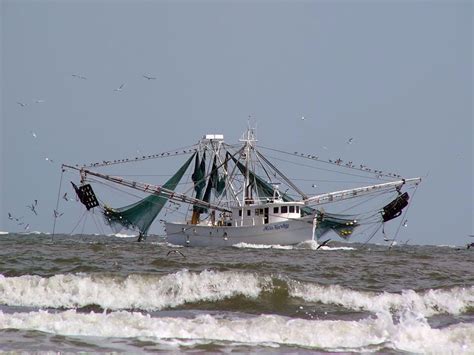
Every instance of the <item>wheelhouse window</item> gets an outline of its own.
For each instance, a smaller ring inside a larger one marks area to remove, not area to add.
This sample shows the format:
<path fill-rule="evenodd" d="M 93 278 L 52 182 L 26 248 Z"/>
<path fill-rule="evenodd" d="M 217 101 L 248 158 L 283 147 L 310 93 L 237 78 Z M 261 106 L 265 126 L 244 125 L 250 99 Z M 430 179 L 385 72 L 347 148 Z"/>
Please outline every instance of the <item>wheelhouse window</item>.
<path fill-rule="evenodd" d="M 282 206 L 281 209 L 281 213 L 287 213 L 288 211 L 288 207 L 286 206 Z"/>
<path fill-rule="evenodd" d="M 290 213 L 294 213 L 295 211 L 295 206 L 289 206 L 289 211 Z"/>
<path fill-rule="evenodd" d="M 251 210 L 249 210 L 251 209 L 247 210 L 247 216 L 251 216 Z"/>
<path fill-rule="evenodd" d="M 242 210 L 239 210 L 239 216 L 242 216 Z"/>
<path fill-rule="evenodd" d="M 275 207 L 274 206 L 273 211 L 274 214 L 278 214 L 279 212 L 279 207 Z"/>
<path fill-rule="evenodd" d="M 296 208 L 296 213 L 300 213 L 300 207 L 298 206 L 294 207 Z"/>

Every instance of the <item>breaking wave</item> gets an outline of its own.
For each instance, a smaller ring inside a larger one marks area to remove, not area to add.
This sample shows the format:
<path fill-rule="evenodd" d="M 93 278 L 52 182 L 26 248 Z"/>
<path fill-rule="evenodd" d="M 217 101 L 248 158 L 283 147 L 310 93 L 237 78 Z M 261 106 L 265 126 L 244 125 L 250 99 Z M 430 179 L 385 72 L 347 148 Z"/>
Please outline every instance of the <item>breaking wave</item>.
<path fill-rule="evenodd" d="M 383 349 L 394 349 L 409 352 L 439 352 L 456 354 L 471 351 L 474 347 L 474 326 L 470 324 L 458 324 L 439 329 L 433 329 L 423 320 L 413 316 L 407 316 L 396 325 L 387 313 L 358 321 L 293 319 L 276 315 L 263 315 L 241 318 L 237 316 L 227 317 L 212 315 L 199 315 L 192 318 L 172 317 L 155 317 L 137 312 L 120 311 L 109 313 L 80 313 L 72 310 L 61 312 L 35 311 L 37 312 L 7 314 L 0 311 L 0 329 L 34 330 L 66 336 L 87 336 L 111 338 L 136 338 L 159 344 L 170 344 L 189 347 L 212 342 L 226 342 L 249 345 L 275 347 L 286 345 L 308 348 L 325 349 L 325 351 L 377 351 Z"/>
<path fill-rule="evenodd" d="M 113 310 L 126 309 L 159 310 L 165 308 L 178 306 L 186 303 L 204 301 L 216 301 L 239 295 L 251 298 L 257 297 L 266 284 L 271 285 L 271 277 L 257 277 L 252 274 L 229 272 L 202 271 L 201 273 L 194 273 L 184 270 L 175 273 L 164 276 L 144 275 L 131 275 L 126 277 L 78 274 L 56 275 L 49 278 L 28 275 L 8 278 L 0 275 L 0 303 L 15 306 L 25 306 L 59 308 L 73 308 L 94 305 Z"/>
<path fill-rule="evenodd" d="M 67 274 L 44 277 L 29 275 L 14 277 L 6 277 L 0 274 L 0 305 L 51 308 L 78 308 L 96 305 L 104 309 L 115 310 L 133 309 L 151 311 L 177 307 L 186 303 L 209 302 L 217 302 L 234 297 L 242 297 L 257 300 L 262 293 L 319 303 L 340 306 L 350 310 L 362 310 L 374 313 L 411 311 L 427 317 L 437 314 L 459 314 L 474 307 L 474 286 L 421 291 L 405 290 L 399 293 L 359 291 L 336 285 L 323 285 L 294 280 L 279 276 L 261 275 L 245 272 L 205 270 L 199 273 L 186 270 L 162 276 L 156 275 L 131 275 L 126 277 L 114 275 Z"/>
<path fill-rule="evenodd" d="M 455 287 L 448 289 L 439 289 L 435 290 L 431 289 L 423 292 L 416 292 L 412 290 L 403 290 L 401 294 L 385 292 L 379 293 L 358 291 L 335 285 L 318 285 L 289 280 L 289 294 L 293 297 L 298 297 L 311 302 L 319 302 L 325 304 L 336 304 L 352 310 L 364 310 L 376 313 L 390 311 L 405 311 L 407 310 L 419 313 L 426 317 L 444 313 L 456 315 L 461 313 L 474 306 L 474 286 L 468 287 Z"/>

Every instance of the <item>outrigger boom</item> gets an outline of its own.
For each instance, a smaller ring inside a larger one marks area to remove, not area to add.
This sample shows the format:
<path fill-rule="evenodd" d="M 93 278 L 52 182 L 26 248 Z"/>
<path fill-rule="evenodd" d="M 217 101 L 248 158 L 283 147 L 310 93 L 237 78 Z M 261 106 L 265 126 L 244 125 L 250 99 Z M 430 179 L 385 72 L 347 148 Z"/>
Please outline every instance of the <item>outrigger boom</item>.
<path fill-rule="evenodd" d="M 164 197 L 170 200 L 188 203 L 200 206 L 202 207 L 214 209 L 223 212 L 232 212 L 229 209 L 207 202 L 164 188 L 159 185 L 147 184 L 140 182 L 130 181 L 122 178 L 99 173 L 85 169 L 64 164 L 61 166 L 80 171 L 82 179 L 84 179 L 86 175 L 90 175 L 125 186 L 144 192 Z"/>
<path fill-rule="evenodd" d="M 421 182 L 421 178 L 412 178 L 408 179 L 404 179 L 386 183 L 378 184 L 362 187 L 357 188 L 338 191 L 316 195 L 302 201 L 307 205 L 316 204 L 322 204 L 330 202 L 340 201 L 369 194 L 375 191 L 392 188 L 393 187 L 399 189 L 405 184 L 418 184 Z"/>

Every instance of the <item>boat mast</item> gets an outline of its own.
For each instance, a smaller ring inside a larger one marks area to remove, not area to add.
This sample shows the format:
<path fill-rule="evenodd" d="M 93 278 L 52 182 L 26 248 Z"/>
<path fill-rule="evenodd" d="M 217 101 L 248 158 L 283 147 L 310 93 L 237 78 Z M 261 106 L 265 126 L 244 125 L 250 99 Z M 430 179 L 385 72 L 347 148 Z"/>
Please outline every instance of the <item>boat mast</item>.
<path fill-rule="evenodd" d="M 249 171 L 250 167 L 250 161 L 251 163 L 250 156 L 251 152 L 253 143 L 257 142 L 254 135 L 253 129 L 248 124 L 248 130 L 247 128 L 246 136 L 239 140 L 245 143 L 244 149 L 245 155 L 245 167 L 246 169 L 244 186 L 243 193 L 243 205 L 251 204 L 253 202 Z"/>

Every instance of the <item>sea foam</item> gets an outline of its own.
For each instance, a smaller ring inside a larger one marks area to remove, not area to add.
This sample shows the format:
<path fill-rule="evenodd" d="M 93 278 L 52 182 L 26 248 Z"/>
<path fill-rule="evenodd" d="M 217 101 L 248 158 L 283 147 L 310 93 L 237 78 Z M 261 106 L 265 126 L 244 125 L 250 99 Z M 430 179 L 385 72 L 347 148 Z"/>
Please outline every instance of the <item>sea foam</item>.
<path fill-rule="evenodd" d="M 233 297 L 242 296 L 252 299 L 258 298 L 262 292 L 280 292 L 282 285 L 287 288 L 288 297 L 302 299 L 307 302 L 316 302 L 336 305 L 352 310 L 365 310 L 373 313 L 413 311 L 427 317 L 437 314 L 449 314 L 456 315 L 464 312 L 474 306 L 474 287 L 457 287 L 417 292 L 413 290 L 405 290 L 399 293 L 359 291 L 337 285 L 323 285 L 289 279 L 278 275 L 260 275 L 249 272 L 221 271 L 207 270 L 197 273 L 185 269 L 168 275 L 131 275 L 123 277 L 110 274 L 106 275 L 73 274 L 57 275 L 48 278 L 34 275 L 26 275 L 15 277 L 6 277 L 0 274 L 0 303 L 11 306 L 58 308 L 77 308 L 93 305 L 112 310 L 137 309 L 150 311 L 176 307 L 186 303 L 204 302 L 216 302 Z"/>
<path fill-rule="evenodd" d="M 15 306 L 23 306 L 61 308 L 73 308 L 91 305 L 97 305 L 105 309 L 129 309 L 158 310 L 169 307 L 175 307 L 188 302 L 211 301 L 216 301 L 239 295 L 251 298 L 257 297 L 264 287 L 271 284 L 271 277 L 258 277 L 251 273 L 204 271 L 197 273 L 182 270 L 175 273 L 163 276 L 151 275 L 132 275 L 125 277 L 98 275 L 76 274 L 57 275 L 47 278 L 30 275 L 15 277 L 5 277 L 0 274 L 0 303 Z"/>
<path fill-rule="evenodd" d="M 52 313 L 47 311 L 7 314 L 0 311 L 0 330 L 7 329 L 34 330 L 66 336 L 85 336 L 123 338 L 136 338 L 157 343 L 170 343 L 170 339 L 175 339 L 175 345 L 190 346 L 196 344 L 222 341 L 260 346 L 264 344 L 274 346 L 287 345 L 308 348 L 323 349 L 327 351 L 374 351 L 390 348 L 401 351 L 438 353 L 442 349 L 443 353 L 466 353 L 474 349 L 474 324 L 462 324 L 452 325 L 442 329 L 433 329 L 424 321 L 412 316 L 408 316 L 395 325 L 390 317 L 383 313 L 373 317 L 357 321 L 293 319 L 276 315 L 263 315 L 241 318 L 210 315 L 199 315 L 193 318 L 169 317 L 155 317 L 137 312 L 122 311 L 107 313 L 78 313 L 74 309 L 62 312 Z"/>
<path fill-rule="evenodd" d="M 425 316 L 431 316 L 437 314 L 444 313 L 456 315 L 461 313 L 469 308 L 474 306 L 474 286 L 470 287 L 455 287 L 448 289 L 429 290 L 421 292 L 416 292 L 413 290 L 403 290 L 400 294 L 396 293 L 383 292 L 379 293 L 362 291 L 358 291 L 336 285 L 320 285 L 290 280 L 288 286 L 290 296 L 302 298 L 306 301 L 340 305 L 348 309 L 357 310 L 365 310 L 373 312 L 394 311 L 401 311 L 407 309 L 413 310 Z"/>
<path fill-rule="evenodd" d="M 294 245 L 282 245 L 274 244 L 270 245 L 264 244 L 255 244 L 243 242 L 232 245 L 236 248 L 261 249 L 272 249 L 293 250 L 303 249 L 318 250 L 356 250 L 352 247 L 331 247 L 326 245 L 321 247 L 317 242 L 312 240 L 308 240 Z"/>

